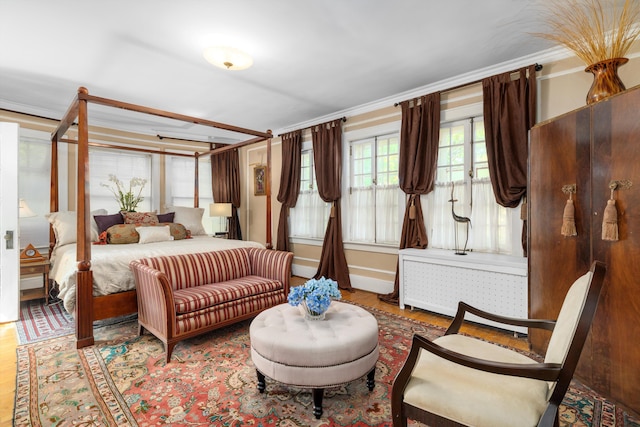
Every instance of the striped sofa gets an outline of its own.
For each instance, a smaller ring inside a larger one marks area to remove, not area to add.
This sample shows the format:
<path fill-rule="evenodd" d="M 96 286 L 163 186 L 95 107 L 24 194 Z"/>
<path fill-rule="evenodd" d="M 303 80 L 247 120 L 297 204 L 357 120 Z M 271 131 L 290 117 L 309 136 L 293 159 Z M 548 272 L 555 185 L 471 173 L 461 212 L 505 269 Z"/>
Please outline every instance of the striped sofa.
<path fill-rule="evenodd" d="M 286 302 L 289 289 L 293 253 L 252 247 L 201 253 L 154 257 L 135 260 L 130 263 L 137 289 L 139 336 L 147 329 L 164 343 L 167 363 L 170 361 L 173 348 L 180 341 L 254 316 L 265 309 Z"/>

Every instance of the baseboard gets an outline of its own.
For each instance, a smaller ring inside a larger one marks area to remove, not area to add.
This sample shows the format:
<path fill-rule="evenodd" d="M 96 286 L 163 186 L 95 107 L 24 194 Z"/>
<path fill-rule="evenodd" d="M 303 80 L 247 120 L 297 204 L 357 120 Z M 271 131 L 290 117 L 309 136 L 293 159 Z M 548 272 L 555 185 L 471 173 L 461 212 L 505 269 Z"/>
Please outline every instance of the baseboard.
<path fill-rule="evenodd" d="M 359 275 L 349 274 L 351 284 L 353 288 L 379 294 L 385 294 L 393 292 L 393 282 Z M 293 264 L 292 267 L 292 274 L 299 277 L 310 278 L 314 276 L 317 270 L 317 267 L 304 266 Z"/>

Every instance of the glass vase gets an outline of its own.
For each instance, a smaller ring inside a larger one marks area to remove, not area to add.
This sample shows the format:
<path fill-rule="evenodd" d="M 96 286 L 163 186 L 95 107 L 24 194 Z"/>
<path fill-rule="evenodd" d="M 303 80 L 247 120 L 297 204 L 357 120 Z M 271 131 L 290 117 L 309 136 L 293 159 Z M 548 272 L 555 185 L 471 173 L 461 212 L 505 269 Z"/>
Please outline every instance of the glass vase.
<path fill-rule="evenodd" d="M 592 72 L 594 79 L 586 98 L 587 104 L 593 103 L 625 90 L 625 86 L 618 75 L 618 67 L 627 63 L 629 58 L 612 58 L 592 64 L 585 69 L 585 72 Z"/>
<path fill-rule="evenodd" d="M 303 301 L 300 305 L 302 307 L 302 311 L 306 320 L 316 321 L 319 320 L 323 320 L 325 319 L 326 311 L 321 313 L 317 313 L 313 312 L 308 308 L 307 304 Z"/>

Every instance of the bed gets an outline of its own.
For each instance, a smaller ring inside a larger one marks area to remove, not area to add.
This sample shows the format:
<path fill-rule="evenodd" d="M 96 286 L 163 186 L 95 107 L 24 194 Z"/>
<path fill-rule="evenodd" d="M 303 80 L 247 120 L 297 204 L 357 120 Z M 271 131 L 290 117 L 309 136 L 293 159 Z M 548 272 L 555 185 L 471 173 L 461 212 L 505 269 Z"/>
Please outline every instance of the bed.
<path fill-rule="evenodd" d="M 81 348 L 94 344 L 93 321 L 134 313 L 137 309 L 136 296 L 132 277 L 127 274 L 129 260 L 156 255 L 187 253 L 241 246 L 261 246 L 271 249 L 271 131 L 262 132 L 198 118 L 90 95 L 86 88 L 80 87 L 68 109 L 51 136 L 52 153 L 51 157 L 50 212 L 54 214 L 59 212 L 58 165 L 58 143 L 76 144 L 77 168 L 77 185 L 74 241 L 61 245 L 52 224 L 50 232 L 51 276 L 61 290 L 59 295 L 68 311 L 74 315 L 75 323 L 76 347 Z M 90 209 L 89 178 L 89 146 L 149 152 L 161 155 L 177 153 L 166 151 L 89 142 L 88 107 L 89 103 L 220 129 L 245 136 L 249 139 L 239 143 L 219 146 L 210 143 L 207 149 L 191 154 L 180 154 L 194 157 L 194 209 L 199 206 L 198 180 L 198 158 L 256 143 L 266 141 L 267 165 L 265 176 L 266 230 L 266 241 L 264 245 L 260 243 L 219 239 L 208 236 L 194 236 L 190 239 L 145 244 L 117 245 L 92 245 L 95 240 L 92 229 L 93 214 Z M 75 139 L 66 134 L 72 126 L 77 126 L 74 133 Z"/>
<path fill-rule="evenodd" d="M 140 258 L 179 254 L 186 254 L 213 251 L 241 247 L 265 247 L 257 242 L 221 239 L 208 236 L 195 236 L 189 239 L 175 241 L 155 242 L 146 244 L 106 245 L 97 245 L 92 248 L 91 268 L 94 283 L 93 290 L 93 297 L 104 296 L 134 290 L 135 286 L 133 275 L 129 267 L 129 262 Z M 70 244 L 55 249 L 51 257 L 52 268 L 49 276 L 56 282 L 59 289 L 58 295 L 68 313 L 74 313 L 76 304 L 76 258 L 77 244 Z"/>

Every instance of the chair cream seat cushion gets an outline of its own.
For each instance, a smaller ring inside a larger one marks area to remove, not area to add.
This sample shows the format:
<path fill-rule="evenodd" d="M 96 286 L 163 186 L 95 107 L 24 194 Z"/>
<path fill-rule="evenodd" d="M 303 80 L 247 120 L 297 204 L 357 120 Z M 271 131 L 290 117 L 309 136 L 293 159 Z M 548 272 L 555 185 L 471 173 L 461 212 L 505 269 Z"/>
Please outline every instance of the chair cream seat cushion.
<path fill-rule="evenodd" d="M 453 420 L 462 424 L 479 427 L 493 427 L 536 426 L 547 404 L 549 385 L 544 381 L 491 374 L 449 362 L 422 349 L 420 355 L 404 393 L 404 402 L 427 411 Z M 474 357 L 507 363 L 535 364 L 537 362 L 517 352 L 463 335 L 447 335 L 434 340 L 438 345 L 459 353 Z"/>

